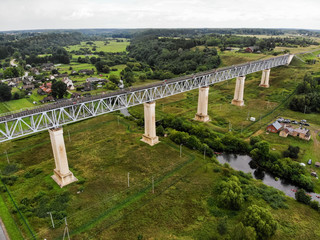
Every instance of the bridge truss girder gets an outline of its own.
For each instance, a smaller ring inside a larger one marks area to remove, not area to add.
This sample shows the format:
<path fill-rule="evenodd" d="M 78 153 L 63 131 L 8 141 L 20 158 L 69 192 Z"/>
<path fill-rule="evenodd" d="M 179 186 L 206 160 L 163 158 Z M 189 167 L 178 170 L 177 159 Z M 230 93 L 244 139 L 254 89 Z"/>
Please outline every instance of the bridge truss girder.
<path fill-rule="evenodd" d="M 188 76 L 177 79 L 172 79 L 154 86 L 147 86 L 143 89 L 131 90 L 126 89 L 121 92 L 117 92 L 108 96 L 101 95 L 101 98 L 90 99 L 80 102 L 74 102 L 70 101 L 67 105 L 37 112 L 26 111 L 19 116 L 11 115 L 6 116 L 0 123 L 0 142 L 6 141 L 49 129 L 61 127 L 63 125 L 79 121 L 104 114 L 115 111 L 134 106 L 147 102 L 153 101 L 203 87 L 209 86 L 221 82 L 241 76 L 283 65 L 287 65 L 289 62 L 290 55 L 284 55 L 274 58 L 246 63 L 230 67 L 199 73 L 193 76 Z"/>

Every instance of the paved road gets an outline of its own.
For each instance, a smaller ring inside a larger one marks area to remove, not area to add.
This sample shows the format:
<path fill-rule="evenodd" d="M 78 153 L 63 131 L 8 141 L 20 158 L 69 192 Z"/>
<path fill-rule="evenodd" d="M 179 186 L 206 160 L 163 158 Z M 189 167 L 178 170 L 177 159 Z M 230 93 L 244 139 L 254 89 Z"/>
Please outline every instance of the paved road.
<path fill-rule="evenodd" d="M 0 240 L 10 240 L 6 232 L 6 230 L 4 230 L 4 225 L 0 217 Z"/>

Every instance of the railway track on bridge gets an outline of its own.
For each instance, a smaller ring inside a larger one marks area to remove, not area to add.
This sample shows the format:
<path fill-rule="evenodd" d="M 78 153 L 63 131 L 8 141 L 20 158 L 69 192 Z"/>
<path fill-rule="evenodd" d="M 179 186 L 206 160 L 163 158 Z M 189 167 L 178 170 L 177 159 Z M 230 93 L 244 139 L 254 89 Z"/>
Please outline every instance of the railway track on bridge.
<path fill-rule="evenodd" d="M 114 92 L 72 100 L 70 99 L 15 113 L 8 114 L 0 117 L 0 142 L 1 142 L 53 128 L 56 128 L 66 124 L 78 121 L 110 112 L 171 96 L 177 94 L 199 88 L 208 86 L 237 77 L 283 65 L 288 65 L 292 59 L 293 55 L 286 54 L 272 58 L 254 61 L 222 68 L 214 69 L 208 71 L 166 80 L 164 81 L 144 86 L 124 89 Z"/>

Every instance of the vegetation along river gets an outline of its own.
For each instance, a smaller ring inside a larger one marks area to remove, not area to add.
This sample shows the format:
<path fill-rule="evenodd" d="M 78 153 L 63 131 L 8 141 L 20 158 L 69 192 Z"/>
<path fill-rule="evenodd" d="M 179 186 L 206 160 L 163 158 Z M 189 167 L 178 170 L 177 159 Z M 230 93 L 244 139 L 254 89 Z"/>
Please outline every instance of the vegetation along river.
<path fill-rule="evenodd" d="M 287 181 L 280 179 L 277 182 L 274 175 L 263 170 L 255 164 L 252 160 L 250 156 L 246 155 L 239 155 L 225 154 L 217 156 L 217 160 L 222 164 L 227 163 L 234 169 L 239 171 L 243 171 L 245 173 L 251 173 L 255 179 L 261 179 L 265 185 L 271 186 L 283 192 L 288 196 L 295 198 L 295 191 L 298 190 L 298 187 L 289 183 Z M 307 193 L 310 194 L 313 200 L 320 202 L 320 199 L 315 196 L 320 196 L 320 194 L 312 193 Z"/>

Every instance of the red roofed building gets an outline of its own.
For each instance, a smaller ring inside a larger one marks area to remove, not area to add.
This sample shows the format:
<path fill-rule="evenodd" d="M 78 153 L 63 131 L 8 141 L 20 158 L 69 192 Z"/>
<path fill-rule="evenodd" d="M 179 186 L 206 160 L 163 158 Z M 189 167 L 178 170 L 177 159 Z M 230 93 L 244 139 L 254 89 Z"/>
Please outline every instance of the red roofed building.
<path fill-rule="evenodd" d="M 37 92 L 39 92 L 37 93 L 42 95 L 46 94 L 50 94 L 52 91 L 51 86 L 52 88 L 52 83 L 43 83 L 39 88 Z"/>

